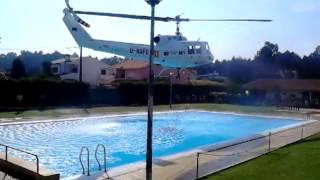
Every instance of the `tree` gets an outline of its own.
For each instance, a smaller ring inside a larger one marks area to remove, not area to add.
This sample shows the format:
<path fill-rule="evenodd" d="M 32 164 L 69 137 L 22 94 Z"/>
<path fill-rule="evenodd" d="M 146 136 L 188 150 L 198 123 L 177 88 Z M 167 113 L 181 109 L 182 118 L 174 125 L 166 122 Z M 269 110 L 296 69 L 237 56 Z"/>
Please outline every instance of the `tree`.
<path fill-rule="evenodd" d="M 18 78 L 24 77 L 26 76 L 26 72 L 24 63 L 18 58 L 17 58 L 13 61 L 11 71 L 11 77 L 15 79 L 20 79 Z"/>
<path fill-rule="evenodd" d="M 278 53 L 279 49 L 278 45 L 276 44 L 271 43 L 267 41 L 264 45 L 258 52 L 255 58 L 256 61 L 266 64 L 270 64 L 272 65 L 275 61 L 275 59 Z"/>
<path fill-rule="evenodd" d="M 52 75 L 51 70 L 51 62 L 47 61 L 45 61 L 44 63 L 43 61 L 42 67 L 43 65 L 42 70 L 43 68 L 43 74 L 47 76 L 51 76 Z"/>
<path fill-rule="evenodd" d="M 298 64 L 301 60 L 301 57 L 295 53 L 294 52 L 286 51 L 283 53 L 278 53 L 277 57 L 276 58 L 275 65 L 279 67 L 280 69 L 285 70 L 298 70 L 299 66 Z"/>

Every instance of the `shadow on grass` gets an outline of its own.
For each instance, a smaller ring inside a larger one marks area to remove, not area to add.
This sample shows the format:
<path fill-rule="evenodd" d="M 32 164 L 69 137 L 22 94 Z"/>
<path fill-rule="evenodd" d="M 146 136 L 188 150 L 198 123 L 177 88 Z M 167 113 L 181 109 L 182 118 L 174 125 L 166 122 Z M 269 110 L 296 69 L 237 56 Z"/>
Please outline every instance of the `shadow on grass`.
<path fill-rule="evenodd" d="M 318 137 L 307 139 L 306 139 L 302 141 L 297 142 L 296 144 L 301 144 L 311 142 L 319 142 L 320 140 L 320 136 Z"/>

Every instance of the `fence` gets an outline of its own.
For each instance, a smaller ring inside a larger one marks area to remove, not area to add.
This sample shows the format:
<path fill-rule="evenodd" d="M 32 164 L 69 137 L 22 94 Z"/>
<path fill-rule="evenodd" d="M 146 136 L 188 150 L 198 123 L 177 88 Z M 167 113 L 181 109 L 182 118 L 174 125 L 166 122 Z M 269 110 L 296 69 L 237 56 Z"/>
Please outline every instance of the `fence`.
<path fill-rule="evenodd" d="M 301 140 L 305 138 L 320 132 L 320 121 L 311 123 L 276 132 L 271 132 L 266 135 L 262 135 L 251 139 L 216 149 L 210 151 L 202 152 L 198 152 L 196 155 L 196 162 L 195 173 L 190 173 L 182 175 L 186 177 L 188 176 L 195 177 L 192 179 L 197 179 L 211 174 L 230 167 L 273 151 L 287 145 Z"/>
<path fill-rule="evenodd" d="M 37 155 L 31 153 L 15 148 L 11 147 L 6 145 L 0 144 L 1 147 L 4 147 L 4 160 L 8 162 L 12 162 L 9 159 L 9 150 L 13 150 L 17 152 L 23 153 L 34 157 L 36 161 L 36 173 L 39 174 L 39 159 Z M 1 155 L 0 157 L 1 159 Z"/>

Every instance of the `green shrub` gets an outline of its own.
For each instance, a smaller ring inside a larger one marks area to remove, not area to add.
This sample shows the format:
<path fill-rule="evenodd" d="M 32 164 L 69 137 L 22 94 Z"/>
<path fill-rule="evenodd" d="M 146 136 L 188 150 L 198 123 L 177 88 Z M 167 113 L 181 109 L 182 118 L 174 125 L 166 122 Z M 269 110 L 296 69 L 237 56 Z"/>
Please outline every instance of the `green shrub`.
<path fill-rule="evenodd" d="M 172 88 L 173 90 L 173 99 L 174 103 L 195 102 L 206 102 L 210 93 L 213 92 L 221 92 L 226 91 L 227 87 L 221 83 L 201 81 L 192 81 L 191 84 L 174 84 Z M 143 81 L 120 81 L 116 82 L 118 90 L 122 94 L 129 104 L 147 104 L 147 95 L 148 86 L 147 82 Z M 165 81 L 156 81 L 154 85 L 154 100 L 155 104 L 168 104 L 169 102 L 170 90 L 170 86 L 169 82 Z"/>
<path fill-rule="evenodd" d="M 36 80 L 28 79 L 21 79 L 17 80 L 0 80 L 0 87 L 1 91 L 0 96 L 0 106 L 6 107 L 7 106 L 17 106 L 17 95 L 23 96 L 23 106 L 31 106 L 48 105 L 52 106 L 63 105 L 72 105 L 80 103 L 87 98 L 89 86 L 86 84 L 74 81 L 47 80 L 41 79 Z"/>

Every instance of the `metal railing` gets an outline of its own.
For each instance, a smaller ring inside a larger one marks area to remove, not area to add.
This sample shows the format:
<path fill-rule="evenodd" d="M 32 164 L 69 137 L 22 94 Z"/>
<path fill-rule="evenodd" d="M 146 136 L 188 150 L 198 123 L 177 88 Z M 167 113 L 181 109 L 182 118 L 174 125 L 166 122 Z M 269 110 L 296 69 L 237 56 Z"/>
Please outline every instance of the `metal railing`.
<path fill-rule="evenodd" d="M 320 132 L 320 123 L 318 122 L 300 126 L 287 129 L 272 133 L 270 131 L 267 135 L 263 135 L 251 139 L 212 150 L 212 151 L 201 152 L 197 152 L 196 155 L 195 180 L 205 176 L 216 172 L 232 165 L 237 164 L 261 155 L 269 153 L 286 145 L 302 140 L 307 137 L 314 134 Z M 230 160 L 230 162 L 222 166 L 216 166 L 219 161 L 227 161 Z M 201 163 L 200 155 L 204 156 Z M 200 168 L 204 168 L 201 174 L 200 173 Z M 243 150 L 245 144 L 247 148 Z"/>
<path fill-rule="evenodd" d="M 87 155 L 87 176 L 90 176 L 90 155 L 89 148 L 85 146 L 84 145 L 81 149 L 79 157 L 80 162 L 82 169 L 82 173 L 85 174 L 85 169 L 84 165 L 82 161 L 82 156 L 85 154 L 83 154 L 85 150 L 86 152 L 88 153 L 84 155 Z"/>
<path fill-rule="evenodd" d="M 104 145 L 102 144 L 98 144 L 95 151 L 95 158 L 97 162 L 99 167 L 99 171 L 101 171 L 101 164 L 98 158 L 98 151 L 100 147 L 103 149 L 104 167 L 104 172 L 107 172 L 107 168 L 106 157 L 106 149 Z"/>
<path fill-rule="evenodd" d="M 11 148 L 11 150 L 15 150 L 15 151 L 24 153 L 28 155 L 30 155 L 34 157 L 35 157 L 36 161 L 36 173 L 39 174 L 39 160 L 38 155 L 22 150 L 9 146 L 2 144 L 0 144 L 0 146 L 4 147 L 5 149 L 5 158 L 4 160 L 8 162 L 10 161 L 8 161 L 8 157 L 9 153 L 8 152 Z"/>

